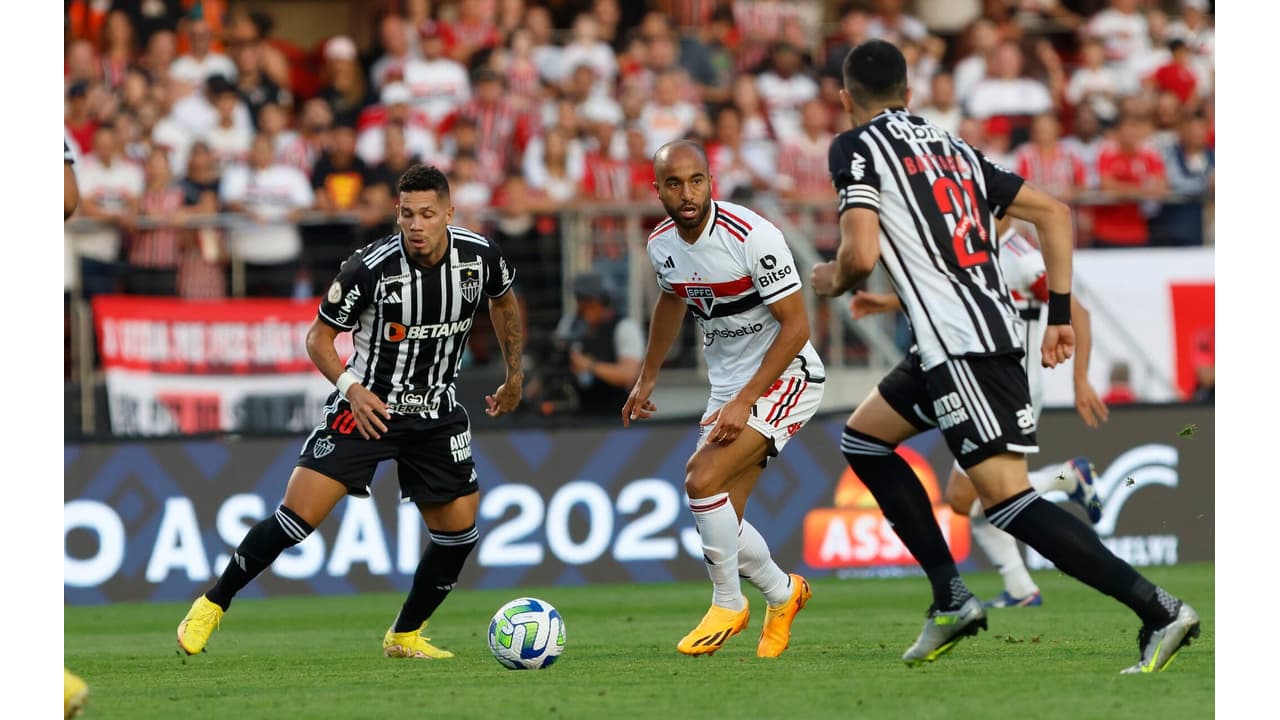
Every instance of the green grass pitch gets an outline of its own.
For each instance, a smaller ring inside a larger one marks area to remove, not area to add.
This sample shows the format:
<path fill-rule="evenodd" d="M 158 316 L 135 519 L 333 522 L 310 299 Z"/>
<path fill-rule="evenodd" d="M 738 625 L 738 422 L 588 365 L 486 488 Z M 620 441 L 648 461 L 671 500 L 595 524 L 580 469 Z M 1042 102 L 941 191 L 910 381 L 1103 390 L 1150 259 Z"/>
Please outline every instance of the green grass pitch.
<path fill-rule="evenodd" d="M 929 597 L 925 579 L 817 580 L 811 604 L 797 619 L 790 649 L 778 660 L 755 658 L 755 645 L 764 614 L 763 598 L 745 585 L 753 614 L 748 628 L 712 657 L 683 657 L 674 644 L 706 612 L 710 583 L 455 591 L 432 620 L 428 635 L 457 656 L 447 661 L 392 660 L 381 657 L 380 642 L 403 597 L 394 594 L 237 600 L 204 654 L 188 658 L 177 651 L 174 632 L 187 604 L 130 604 L 65 608 L 65 664 L 88 681 L 92 690 L 84 720 L 196 717 L 250 720 L 261 718 L 658 718 L 971 718 L 1000 717 L 1141 719 L 1206 718 L 1214 714 L 1214 569 L 1211 564 L 1145 569 L 1145 575 L 1191 602 L 1202 617 L 1202 636 L 1162 674 L 1123 677 L 1118 670 L 1136 661 L 1137 619 L 1125 607 L 1056 572 L 1035 573 L 1046 600 L 1041 608 L 990 611 L 990 630 L 965 641 L 932 665 L 909 670 L 898 659 L 920 629 Z M 523 595 L 545 598 L 560 610 L 566 622 L 567 650 L 555 665 L 543 671 L 506 671 L 489 655 L 485 637 L 490 616 L 507 600 Z M 969 585 L 983 598 L 999 591 L 997 575 L 970 574 Z"/>

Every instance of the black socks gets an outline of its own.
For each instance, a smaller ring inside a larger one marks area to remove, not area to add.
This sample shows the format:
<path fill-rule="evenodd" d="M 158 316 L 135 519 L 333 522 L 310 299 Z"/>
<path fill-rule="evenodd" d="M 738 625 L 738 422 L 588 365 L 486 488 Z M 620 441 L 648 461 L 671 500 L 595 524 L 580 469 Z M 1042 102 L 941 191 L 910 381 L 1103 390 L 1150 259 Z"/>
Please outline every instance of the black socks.
<path fill-rule="evenodd" d="M 1031 489 L 1027 490 L 988 509 L 985 514 L 992 524 L 1016 537 L 1032 547 L 1062 571 L 1103 593 L 1112 596 L 1132 609 L 1148 626 L 1159 627 L 1171 621 L 1176 614 L 1179 601 L 1143 577 L 1128 564 L 1109 551 L 1091 528 L 1065 510 L 1041 498 Z"/>
<path fill-rule="evenodd" d="M 224 610 L 228 609 L 233 597 L 277 558 L 280 553 L 305 539 L 314 529 L 289 508 L 281 505 L 272 516 L 265 519 L 250 529 L 236 550 L 222 575 L 212 589 L 205 593 L 206 597 Z"/>
<path fill-rule="evenodd" d="M 411 589 L 393 626 L 393 633 L 417 631 L 438 607 L 455 585 L 463 565 L 478 540 L 478 530 L 474 525 L 464 530 L 453 532 L 429 531 L 430 541 L 417 568 Z"/>
<path fill-rule="evenodd" d="M 882 512 L 898 536 L 926 573 L 932 586 L 935 607 L 941 610 L 955 609 L 972 595 L 959 576 L 950 551 L 934 516 L 932 505 L 921 483 L 906 461 L 896 454 L 893 446 L 846 426 L 840 445 L 850 467 L 875 498 Z"/>

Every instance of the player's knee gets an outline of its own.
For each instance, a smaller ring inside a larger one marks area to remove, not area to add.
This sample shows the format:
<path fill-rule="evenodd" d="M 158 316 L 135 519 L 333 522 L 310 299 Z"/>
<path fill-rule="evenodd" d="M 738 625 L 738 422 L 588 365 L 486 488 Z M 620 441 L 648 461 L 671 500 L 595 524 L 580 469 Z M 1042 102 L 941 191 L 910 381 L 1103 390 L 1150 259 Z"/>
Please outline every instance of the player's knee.
<path fill-rule="evenodd" d="M 686 467 L 685 488 L 688 498 L 703 498 L 727 491 L 723 479 L 718 477 L 712 463 L 697 454 L 688 461 Z"/>
<path fill-rule="evenodd" d="M 288 539 L 294 544 L 301 542 L 314 531 L 314 527 L 304 519 L 301 515 L 282 503 L 278 507 L 275 513 L 274 518 L 280 528 Z"/>
<path fill-rule="evenodd" d="M 962 516 L 968 514 L 976 497 L 976 493 L 968 477 L 957 469 L 953 469 L 946 490 L 946 500 L 953 511 Z"/>
<path fill-rule="evenodd" d="M 885 441 L 846 425 L 841 440 L 841 450 L 855 473 L 859 473 L 859 467 L 868 467 L 876 465 L 889 456 L 893 456 L 897 444 Z M 861 473 L 858 478 L 862 479 Z"/>

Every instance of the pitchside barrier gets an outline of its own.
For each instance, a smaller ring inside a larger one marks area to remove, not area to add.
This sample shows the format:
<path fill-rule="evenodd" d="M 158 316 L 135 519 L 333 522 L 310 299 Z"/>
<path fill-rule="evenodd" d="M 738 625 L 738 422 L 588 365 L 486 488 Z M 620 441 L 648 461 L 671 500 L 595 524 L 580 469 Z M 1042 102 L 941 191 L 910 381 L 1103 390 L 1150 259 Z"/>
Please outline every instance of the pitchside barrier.
<path fill-rule="evenodd" d="M 595 429 L 476 431 L 471 446 L 481 486 L 480 541 L 460 582 L 465 587 L 706 580 L 700 549 L 683 490 L 684 465 L 695 444 L 698 429 L 692 422 L 642 424 L 626 430 L 608 421 Z M 248 528 L 277 507 L 303 438 L 227 439 L 66 445 L 64 594 L 67 604 L 187 600 L 208 587 Z M 1110 549 L 1139 567 L 1214 560 L 1214 425 L 1211 405 L 1116 406 L 1103 430 L 1089 430 L 1071 410 L 1046 411 L 1038 432 L 1042 453 L 1032 457 L 1032 467 L 1056 466 L 1073 455 L 1089 455 L 1099 469 L 1103 514 L 1097 529 Z M 801 431 L 763 473 L 746 515 L 768 541 L 782 567 L 814 577 L 914 573 L 915 564 L 882 517 L 865 488 L 850 473 L 838 448 L 845 414 L 820 417 Z M 378 468 L 371 499 L 347 498 L 314 534 L 286 554 L 242 593 L 243 597 L 407 590 L 427 537 L 415 507 L 399 503 L 393 463 Z M 990 569 L 989 562 L 970 541 L 968 518 L 947 509 L 942 494 L 952 461 L 936 431 L 919 436 L 900 449 L 925 484 L 961 570 Z M 1049 565 L 1030 550 L 1027 558 L 1034 569 Z"/>

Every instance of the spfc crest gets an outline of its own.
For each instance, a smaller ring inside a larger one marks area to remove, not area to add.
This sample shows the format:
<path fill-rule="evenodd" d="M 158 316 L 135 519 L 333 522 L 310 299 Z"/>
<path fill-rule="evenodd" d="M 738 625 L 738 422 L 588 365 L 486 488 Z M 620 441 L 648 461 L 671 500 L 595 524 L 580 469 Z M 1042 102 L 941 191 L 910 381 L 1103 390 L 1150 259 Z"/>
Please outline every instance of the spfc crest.
<path fill-rule="evenodd" d="M 705 315 L 710 316 L 715 300 L 715 294 L 713 288 L 706 286 L 686 286 L 686 295 L 689 301 L 697 307 Z"/>
<path fill-rule="evenodd" d="M 463 297 L 467 302 L 476 302 L 479 297 L 481 286 L 480 271 L 477 263 L 477 267 L 467 267 L 463 266 L 458 268 L 459 283 L 459 287 Z"/>
<path fill-rule="evenodd" d="M 313 456 L 317 459 L 323 458 L 332 452 L 335 448 L 334 442 L 327 436 L 321 436 L 314 442 L 312 452 Z"/>

